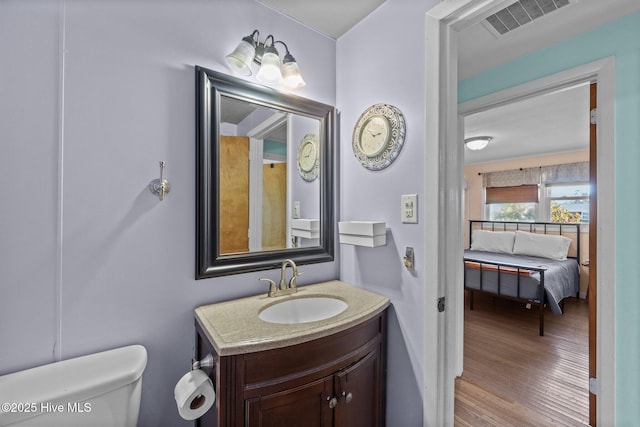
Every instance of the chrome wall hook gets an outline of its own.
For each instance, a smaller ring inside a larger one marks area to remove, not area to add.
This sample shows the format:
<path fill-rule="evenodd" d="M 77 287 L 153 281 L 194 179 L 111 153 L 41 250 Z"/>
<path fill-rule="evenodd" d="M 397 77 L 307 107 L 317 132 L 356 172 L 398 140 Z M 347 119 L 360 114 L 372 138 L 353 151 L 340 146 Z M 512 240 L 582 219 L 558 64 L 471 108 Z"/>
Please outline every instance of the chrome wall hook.
<path fill-rule="evenodd" d="M 160 168 L 160 179 L 154 179 L 149 185 L 149 189 L 151 193 L 159 197 L 160 200 L 162 201 L 167 193 L 169 193 L 171 187 L 169 182 L 163 178 L 164 173 L 164 169 L 166 165 L 166 162 L 163 161 L 159 162 Z"/>

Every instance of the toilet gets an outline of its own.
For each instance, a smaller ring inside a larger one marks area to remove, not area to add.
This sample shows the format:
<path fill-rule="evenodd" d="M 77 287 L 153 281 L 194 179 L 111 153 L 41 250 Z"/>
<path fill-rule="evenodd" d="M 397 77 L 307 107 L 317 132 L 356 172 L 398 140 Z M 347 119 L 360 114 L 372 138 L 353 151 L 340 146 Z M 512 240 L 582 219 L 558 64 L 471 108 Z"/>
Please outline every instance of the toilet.
<path fill-rule="evenodd" d="M 147 353 L 145 347 L 138 344 L 66 360 L 6 375 L 0 377 L 0 426 L 44 427 L 65 426 L 136 427 L 138 419 L 142 384 L 142 375 L 147 363 Z"/>

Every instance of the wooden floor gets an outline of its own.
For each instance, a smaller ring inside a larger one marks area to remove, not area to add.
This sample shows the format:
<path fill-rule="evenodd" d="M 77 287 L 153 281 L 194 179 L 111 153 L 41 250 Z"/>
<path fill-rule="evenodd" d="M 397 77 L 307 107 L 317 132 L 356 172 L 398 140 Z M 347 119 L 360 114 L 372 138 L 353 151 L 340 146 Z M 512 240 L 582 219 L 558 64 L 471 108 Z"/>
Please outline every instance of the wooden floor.
<path fill-rule="evenodd" d="M 527 310 L 522 303 L 497 299 L 494 306 L 493 298 L 475 293 L 474 298 L 474 310 L 469 310 L 468 301 L 465 305 L 464 348 L 464 371 L 461 378 L 456 379 L 455 414 L 455 425 L 459 427 L 500 426 L 588 426 L 588 306 L 585 300 L 570 298 L 565 301 L 565 313 L 560 316 L 553 315 L 549 310 L 545 311 L 545 336 L 538 336 L 538 308 Z"/>

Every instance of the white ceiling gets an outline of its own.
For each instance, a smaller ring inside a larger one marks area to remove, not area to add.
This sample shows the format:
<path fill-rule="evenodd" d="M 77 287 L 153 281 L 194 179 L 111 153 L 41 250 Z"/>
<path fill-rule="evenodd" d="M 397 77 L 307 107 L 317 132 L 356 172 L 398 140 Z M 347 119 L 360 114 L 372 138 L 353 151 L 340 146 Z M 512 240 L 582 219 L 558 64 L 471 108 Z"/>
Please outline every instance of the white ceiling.
<path fill-rule="evenodd" d="M 471 164 L 588 149 L 589 115 L 589 97 L 588 84 L 574 89 L 546 95 L 507 105 L 465 118 L 465 136 L 486 135 L 494 137 L 487 148 L 475 152 L 465 148 L 465 164 Z M 570 4 L 497 38 L 481 22 L 461 32 L 459 40 L 459 78 L 463 79 L 561 41 L 640 10 L 640 0 L 579 0 Z"/>
<path fill-rule="evenodd" d="M 570 151 L 587 148 L 588 116 L 588 101 L 584 87 L 575 91 L 566 91 L 508 105 L 467 118 L 465 126 L 465 136 L 489 135 L 495 138 L 487 149 L 472 153 L 465 148 L 465 163 L 475 163 Z M 640 0 L 573 0 L 571 4 L 522 26 L 499 38 L 479 23 L 461 32 L 459 39 L 459 78 L 464 79 L 589 30 L 640 10 Z M 337 39 L 382 4 L 385 0 L 255 0 L 297 20 L 309 27 L 332 38 Z M 513 2 L 504 0 L 498 8 L 487 13 L 491 14 Z"/>
<path fill-rule="evenodd" d="M 333 39 L 338 38 L 382 4 L 386 0 L 256 0 L 257 2 L 280 12 Z"/>
<path fill-rule="evenodd" d="M 577 87 L 520 101 L 465 117 L 465 138 L 476 136 L 491 136 L 493 139 L 485 149 L 478 151 L 472 151 L 465 147 L 465 164 L 471 164 L 571 151 L 587 150 L 589 146 L 589 125 L 590 121 L 589 104 L 589 84 L 584 84 Z"/>
<path fill-rule="evenodd" d="M 568 5 L 497 38 L 480 23 L 462 31 L 459 38 L 459 78 L 464 79 L 480 72 L 497 66 L 561 41 L 640 10 L 640 0 L 579 0 Z M 512 3 L 507 1 L 502 7 Z M 488 15 L 497 11 L 493 10 Z"/>

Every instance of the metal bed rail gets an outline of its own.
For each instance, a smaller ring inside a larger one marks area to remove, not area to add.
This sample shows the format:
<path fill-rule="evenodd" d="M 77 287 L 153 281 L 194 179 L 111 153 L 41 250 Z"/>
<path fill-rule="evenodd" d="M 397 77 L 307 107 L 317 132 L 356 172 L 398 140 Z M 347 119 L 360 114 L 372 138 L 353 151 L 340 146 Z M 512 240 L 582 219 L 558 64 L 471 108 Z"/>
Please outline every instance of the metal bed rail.
<path fill-rule="evenodd" d="M 547 268 L 533 267 L 488 261 L 464 257 L 463 261 L 464 281 L 465 289 L 469 291 L 470 309 L 473 310 L 473 293 L 478 292 L 516 301 L 524 301 L 539 305 L 539 335 L 544 336 L 544 307 L 546 299 L 546 295 L 544 285 L 544 274 Z M 540 276 L 536 291 L 539 299 L 521 298 L 521 276 L 524 272 L 538 272 Z M 497 271 L 497 293 L 489 291 L 483 290 L 483 271 L 488 268 L 483 269 L 483 265 L 490 265 L 493 271 Z M 502 273 L 512 274 L 516 274 L 516 297 L 506 295 L 501 293 L 501 285 Z M 480 289 L 471 288 L 467 287 L 467 268 L 479 268 L 479 285 Z M 473 263 L 478 265 L 478 267 L 472 266 L 467 267 L 467 263 Z"/>

